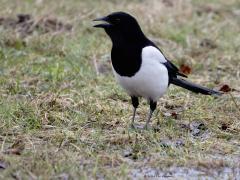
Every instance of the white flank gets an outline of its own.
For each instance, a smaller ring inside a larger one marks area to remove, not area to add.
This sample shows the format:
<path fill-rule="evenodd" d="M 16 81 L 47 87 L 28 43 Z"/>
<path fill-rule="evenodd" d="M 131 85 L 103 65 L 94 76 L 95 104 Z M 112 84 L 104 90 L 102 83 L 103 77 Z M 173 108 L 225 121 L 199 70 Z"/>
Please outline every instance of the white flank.
<path fill-rule="evenodd" d="M 152 46 L 148 46 L 144 48 L 143 47 L 142 54 L 142 59 L 149 59 L 148 61 L 150 61 L 150 59 L 155 61 L 157 61 L 163 63 L 167 61 L 164 56 L 161 52 L 161 51 L 156 48 Z"/>
<path fill-rule="evenodd" d="M 113 68 L 113 71 L 117 80 L 121 86 L 125 89 L 130 96 L 144 97 L 145 98 L 149 100 L 157 101 L 160 97 L 164 95 L 168 87 L 168 71 L 166 67 L 161 63 L 166 62 L 166 60 L 160 51 L 156 48 L 152 46 L 149 46 L 142 49 L 142 62 L 141 67 L 139 70 L 134 76 L 130 77 L 120 76 Z"/>

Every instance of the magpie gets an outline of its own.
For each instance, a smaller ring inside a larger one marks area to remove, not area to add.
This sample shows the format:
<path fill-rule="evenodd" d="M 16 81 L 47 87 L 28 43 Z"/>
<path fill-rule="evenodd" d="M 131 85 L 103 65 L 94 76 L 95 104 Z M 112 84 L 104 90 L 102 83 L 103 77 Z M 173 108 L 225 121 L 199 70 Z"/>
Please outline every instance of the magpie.
<path fill-rule="evenodd" d="M 187 78 L 186 74 L 181 73 L 177 67 L 163 55 L 162 51 L 150 40 L 145 36 L 136 19 L 128 13 L 122 12 L 114 12 L 104 17 L 94 19 L 94 21 L 101 21 L 101 23 L 93 26 L 97 28 L 103 28 L 112 41 L 111 59 L 113 72 L 117 81 L 123 88 L 131 98 L 133 109 L 133 114 L 131 124 L 134 128 L 134 121 L 137 107 L 138 109 L 139 102 L 138 98 L 143 97 L 149 102 L 150 108 L 144 128 L 148 128 L 150 120 L 154 111 L 156 108 L 158 99 L 165 94 L 170 84 L 176 85 L 196 93 L 200 93 L 206 95 L 220 95 L 221 93 L 217 91 L 201 86 L 185 80 L 183 77 Z"/>

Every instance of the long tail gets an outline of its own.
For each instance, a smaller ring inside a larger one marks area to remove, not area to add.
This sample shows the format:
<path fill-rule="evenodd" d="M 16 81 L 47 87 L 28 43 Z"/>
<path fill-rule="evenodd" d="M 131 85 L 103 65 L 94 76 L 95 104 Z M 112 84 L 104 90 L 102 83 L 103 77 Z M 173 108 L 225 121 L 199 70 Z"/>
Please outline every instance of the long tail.
<path fill-rule="evenodd" d="M 215 95 L 219 96 L 223 94 L 222 93 L 218 91 L 207 88 L 196 84 L 192 83 L 180 78 L 172 78 L 171 81 L 172 84 L 176 85 L 191 91 L 196 93 L 200 93 L 206 95 Z"/>

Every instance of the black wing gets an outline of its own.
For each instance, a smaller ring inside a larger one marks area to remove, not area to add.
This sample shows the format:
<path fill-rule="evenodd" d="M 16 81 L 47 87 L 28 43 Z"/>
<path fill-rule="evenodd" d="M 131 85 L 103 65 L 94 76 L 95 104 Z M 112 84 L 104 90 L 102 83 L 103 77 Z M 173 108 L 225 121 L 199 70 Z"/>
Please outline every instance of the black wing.
<path fill-rule="evenodd" d="M 169 75 L 172 75 L 169 77 L 171 77 L 181 76 L 186 78 L 188 77 L 184 74 L 180 72 L 179 71 L 179 70 L 172 62 L 167 59 L 167 62 L 163 63 L 167 68 L 169 72 Z"/>
<path fill-rule="evenodd" d="M 169 86 L 171 82 L 173 84 L 181 87 L 196 93 L 199 93 L 207 95 L 213 95 L 218 96 L 222 95 L 222 93 L 218 91 L 213 90 L 199 85 L 189 82 L 183 79 L 177 77 L 177 76 L 181 76 L 187 78 L 187 76 L 179 71 L 179 69 L 170 61 L 165 57 L 166 60 L 168 60 L 164 63 L 163 63 L 166 67 L 168 71 L 169 79 Z M 150 40 L 150 44 L 155 47 L 163 54 L 161 50 L 152 42 Z"/>

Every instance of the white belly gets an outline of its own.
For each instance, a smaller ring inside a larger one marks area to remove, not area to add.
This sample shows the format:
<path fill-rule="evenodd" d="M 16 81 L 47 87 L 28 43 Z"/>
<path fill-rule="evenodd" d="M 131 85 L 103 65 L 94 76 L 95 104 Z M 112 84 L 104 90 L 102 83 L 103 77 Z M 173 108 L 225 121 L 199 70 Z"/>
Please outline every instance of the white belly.
<path fill-rule="evenodd" d="M 156 102 L 160 97 L 164 95 L 168 87 L 168 72 L 166 67 L 158 61 L 142 61 L 142 64 L 140 69 L 134 76 L 130 77 L 121 76 L 115 72 L 114 68 L 113 71 L 117 80 L 121 86 L 125 89 L 130 96 L 143 97 L 149 100 L 152 100 Z"/>

